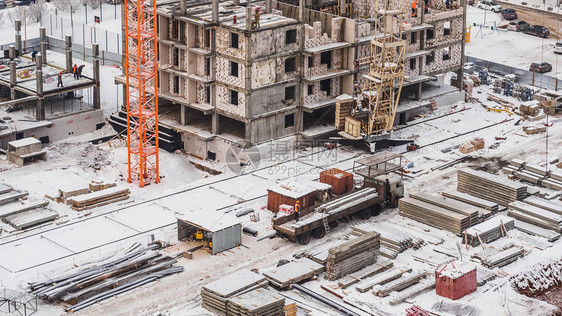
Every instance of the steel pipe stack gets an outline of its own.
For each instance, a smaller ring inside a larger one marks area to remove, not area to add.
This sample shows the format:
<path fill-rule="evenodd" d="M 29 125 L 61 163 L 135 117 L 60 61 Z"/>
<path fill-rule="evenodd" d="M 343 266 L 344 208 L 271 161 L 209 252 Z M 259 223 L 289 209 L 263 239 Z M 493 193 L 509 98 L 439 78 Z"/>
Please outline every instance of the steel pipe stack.
<path fill-rule="evenodd" d="M 520 183 L 511 181 L 483 171 L 478 171 L 467 168 L 458 170 L 458 183 L 457 190 L 463 193 L 467 193 L 474 196 L 506 206 L 510 203 L 519 200 L 523 200 L 527 195 L 527 186 Z"/>

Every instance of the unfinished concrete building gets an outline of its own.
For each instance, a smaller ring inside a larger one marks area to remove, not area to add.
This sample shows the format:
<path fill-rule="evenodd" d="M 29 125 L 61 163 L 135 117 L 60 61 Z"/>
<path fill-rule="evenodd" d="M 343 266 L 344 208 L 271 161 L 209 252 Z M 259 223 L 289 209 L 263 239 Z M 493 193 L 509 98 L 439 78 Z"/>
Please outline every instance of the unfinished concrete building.
<path fill-rule="evenodd" d="M 374 30 L 372 21 L 361 17 L 371 15 L 367 0 L 357 2 L 357 9 L 345 3 L 350 10 L 358 11 L 357 19 L 344 12 L 339 16 L 307 8 L 302 0 L 299 6 L 269 0 L 249 4 L 230 1 L 204 3 L 196 1 L 182 0 L 178 2 L 166 2 L 158 5 L 159 67 L 160 126 L 181 136 L 181 148 L 192 154 L 205 159 L 222 159 L 229 144 L 246 147 L 299 133 L 303 138 L 320 138 L 335 132 L 334 111 L 337 97 L 343 95 L 355 96 L 363 82 L 363 75 L 368 71 L 369 45 Z M 423 100 L 423 83 L 434 79 L 434 75 L 461 69 L 463 30 L 463 8 L 445 10 L 439 0 L 429 2 L 429 13 L 420 12 L 417 17 L 410 17 L 409 2 L 405 4 L 406 25 L 404 35 L 407 40 L 407 75 L 404 85 L 412 85 L 412 100 Z M 405 107 L 405 111 L 427 107 L 431 102 L 419 102 Z M 114 128 L 122 128 L 123 113 L 112 117 Z M 254 15 L 258 7 L 261 14 L 258 25 Z M 400 115 L 397 120 L 406 121 L 408 116 Z M 122 84 L 125 78 L 119 77 L 115 81 Z"/>
<path fill-rule="evenodd" d="M 64 139 L 68 137 L 92 132 L 104 125 L 104 112 L 100 108 L 100 91 L 98 45 L 94 43 L 93 54 L 94 74 L 93 78 L 81 76 L 77 80 L 73 78 L 72 69 L 74 62 L 72 56 L 72 41 L 69 35 L 66 39 L 66 64 L 58 64 L 52 60 L 48 60 L 48 40 L 44 27 L 40 28 L 40 45 L 23 47 L 21 36 L 21 22 L 16 19 L 16 39 L 14 44 L 5 45 L 4 56 L 0 61 L 0 149 L 6 149 L 9 142 L 29 137 L 35 137 L 43 143 Z M 62 86 L 58 85 L 57 75 L 62 72 Z"/>

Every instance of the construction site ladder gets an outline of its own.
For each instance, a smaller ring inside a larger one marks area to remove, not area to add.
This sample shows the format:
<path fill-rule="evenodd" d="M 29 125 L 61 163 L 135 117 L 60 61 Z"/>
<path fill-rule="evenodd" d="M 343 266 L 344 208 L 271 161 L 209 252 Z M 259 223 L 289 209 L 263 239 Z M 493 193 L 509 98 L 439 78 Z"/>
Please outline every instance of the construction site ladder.
<path fill-rule="evenodd" d="M 324 213 L 323 212 L 323 216 L 322 218 L 326 234 L 330 232 L 330 230 L 328 220 L 328 214 Z"/>

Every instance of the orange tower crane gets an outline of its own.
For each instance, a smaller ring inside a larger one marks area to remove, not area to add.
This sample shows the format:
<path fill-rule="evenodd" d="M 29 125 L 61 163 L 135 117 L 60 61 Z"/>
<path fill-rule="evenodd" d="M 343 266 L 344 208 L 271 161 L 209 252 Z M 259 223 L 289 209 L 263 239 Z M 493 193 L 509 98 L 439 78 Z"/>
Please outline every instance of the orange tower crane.
<path fill-rule="evenodd" d="M 140 188 L 147 184 L 159 182 L 158 123 L 157 50 L 156 0 L 125 0 L 125 28 L 126 34 L 125 61 L 127 96 L 126 95 L 127 117 L 128 172 L 127 182 L 137 182 Z"/>

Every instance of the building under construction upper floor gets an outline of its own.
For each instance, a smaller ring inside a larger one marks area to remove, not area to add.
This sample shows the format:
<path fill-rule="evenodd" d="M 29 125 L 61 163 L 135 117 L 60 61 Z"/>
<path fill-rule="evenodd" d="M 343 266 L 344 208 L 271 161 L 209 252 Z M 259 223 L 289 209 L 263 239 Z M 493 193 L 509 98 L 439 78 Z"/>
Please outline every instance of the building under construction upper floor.
<path fill-rule="evenodd" d="M 234 1 L 182 1 L 159 1 L 157 7 L 160 127 L 178 136 L 170 137 L 168 143 L 171 149 L 181 148 L 203 159 L 221 159 L 230 145 L 245 147 L 289 136 L 299 135 L 301 139 L 316 139 L 336 135 L 338 126 L 334 124 L 336 101 L 346 96 L 357 98 L 364 83 L 364 75 L 369 73 L 370 43 L 375 33 L 370 1 L 354 1 L 351 10 L 352 14 L 340 11 L 330 13 L 314 10 L 314 4 L 303 1 L 295 4 L 269 0 L 249 3 Z M 410 11 L 411 3 L 404 3 L 402 35 L 405 41 L 405 74 L 402 95 L 395 120 L 401 124 L 431 106 L 431 101 L 445 94 L 463 95 L 457 88 L 444 85 L 437 79 L 449 71 L 462 70 L 464 9 L 454 2 L 448 9 L 440 0 L 428 1 L 428 9 L 412 16 Z M 126 124 L 122 113 L 112 117 L 110 122 L 119 130 Z M 124 84 L 124 76 L 116 77 L 116 82 Z M 161 133 L 160 138 L 164 140 L 168 136 Z M 338 6 L 349 5 L 341 2 Z"/>

